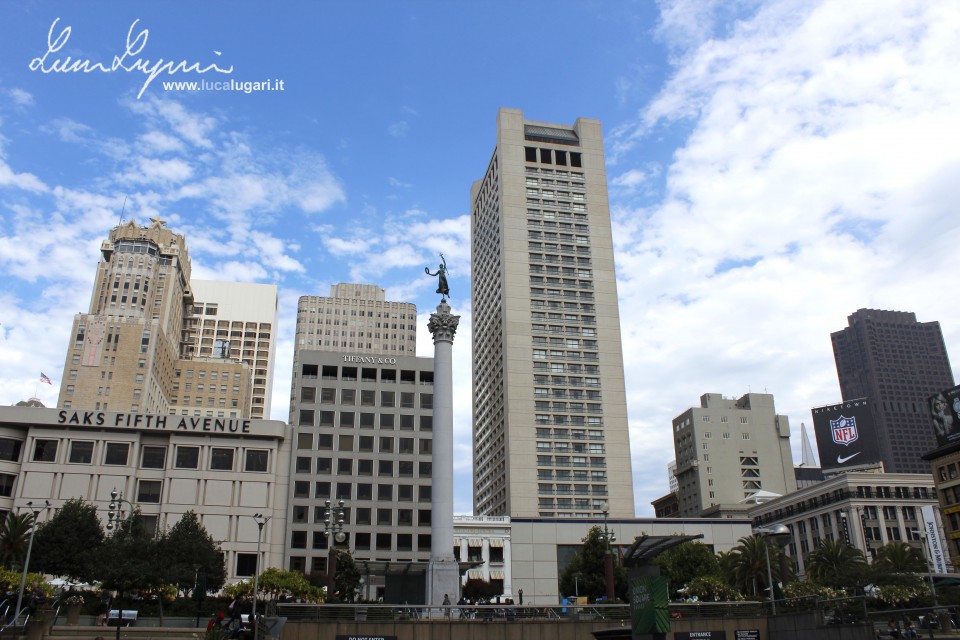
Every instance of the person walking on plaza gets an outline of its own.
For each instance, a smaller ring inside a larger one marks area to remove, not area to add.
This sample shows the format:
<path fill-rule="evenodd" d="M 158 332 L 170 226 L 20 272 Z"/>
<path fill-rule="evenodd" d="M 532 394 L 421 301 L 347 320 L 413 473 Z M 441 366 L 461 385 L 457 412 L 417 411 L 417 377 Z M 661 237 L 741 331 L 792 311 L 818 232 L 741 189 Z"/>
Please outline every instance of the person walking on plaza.
<path fill-rule="evenodd" d="M 244 602 L 244 598 L 242 595 L 238 595 L 229 607 L 230 616 L 229 625 L 230 632 L 229 637 L 232 638 L 239 638 L 243 629 L 242 614 L 242 609 Z"/>
<path fill-rule="evenodd" d="M 106 589 L 103 589 L 101 595 L 98 612 L 97 625 L 102 626 L 106 624 L 109 616 L 112 600 L 112 592 Z"/>

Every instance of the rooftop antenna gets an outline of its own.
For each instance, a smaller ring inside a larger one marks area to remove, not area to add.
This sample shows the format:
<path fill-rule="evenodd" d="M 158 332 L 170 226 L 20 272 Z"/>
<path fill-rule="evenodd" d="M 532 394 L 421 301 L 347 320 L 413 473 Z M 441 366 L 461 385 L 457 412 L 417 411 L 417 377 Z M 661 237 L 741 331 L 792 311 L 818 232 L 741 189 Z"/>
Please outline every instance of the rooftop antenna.
<path fill-rule="evenodd" d="M 123 220 L 125 211 L 125 207 L 127 200 L 127 196 L 125 195 L 123 204 L 118 225 L 118 226 L 122 225 Z"/>

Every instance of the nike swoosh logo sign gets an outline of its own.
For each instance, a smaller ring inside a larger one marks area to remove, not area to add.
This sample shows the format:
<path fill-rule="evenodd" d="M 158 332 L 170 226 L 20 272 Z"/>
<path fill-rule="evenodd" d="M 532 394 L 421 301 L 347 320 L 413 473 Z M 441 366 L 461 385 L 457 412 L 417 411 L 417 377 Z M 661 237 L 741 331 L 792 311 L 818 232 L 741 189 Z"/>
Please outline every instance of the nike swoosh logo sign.
<path fill-rule="evenodd" d="M 853 454 L 845 457 L 842 457 L 838 455 L 837 459 L 837 463 L 839 464 L 843 464 L 848 461 L 857 456 L 861 452 L 857 452 Z"/>

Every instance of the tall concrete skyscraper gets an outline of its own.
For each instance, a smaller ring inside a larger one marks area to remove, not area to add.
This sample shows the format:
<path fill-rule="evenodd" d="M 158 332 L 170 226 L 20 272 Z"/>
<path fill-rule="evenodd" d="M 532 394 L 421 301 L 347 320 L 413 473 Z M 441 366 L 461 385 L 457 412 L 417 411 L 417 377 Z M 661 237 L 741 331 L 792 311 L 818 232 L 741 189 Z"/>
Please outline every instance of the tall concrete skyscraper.
<path fill-rule="evenodd" d="M 277 312 L 277 286 L 235 283 L 197 283 L 209 298 L 196 304 L 191 279 L 191 265 L 184 236 L 170 231 L 159 217 L 149 226 L 140 226 L 133 220 L 113 228 L 101 248 L 103 259 L 98 265 L 89 311 L 75 316 L 57 406 L 76 409 L 219 417 L 265 417 L 273 364 L 273 341 Z M 218 315 L 220 305 L 231 311 L 228 318 Z M 237 298 L 225 297 L 229 291 Z"/>
<path fill-rule="evenodd" d="M 473 388 L 474 512 L 478 515 L 507 515 L 517 517 L 584 517 L 601 515 L 606 502 L 612 517 L 634 517 L 634 506 L 621 339 L 611 227 L 600 121 L 580 118 L 571 126 L 525 120 L 521 110 L 500 109 L 497 120 L 497 141 L 484 178 L 472 185 Z"/>
<path fill-rule="evenodd" d="M 831 334 L 840 387 L 843 400 L 867 397 L 879 442 L 881 458 L 887 473 L 930 473 L 930 465 L 920 457 L 938 446 L 929 419 L 928 397 L 954 385 L 954 379 L 939 322 L 918 322 L 915 313 L 867 309 L 861 309 L 848 316 L 848 327 Z"/>
<path fill-rule="evenodd" d="M 434 359 L 415 357 L 416 305 L 386 300 L 383 288 L 362 284 L 334 284 L 329 297 L 303 296 L 298 305 L 290 422 L 294 427 L 294 463 L 290 477 L 288 569 L 309 572 L 323 571 L 327 565 L 330 541 L 326 533 L 327 500 L 334 504 L 344 500 L 343 544 L 366 570 L 363 598 L 419 603 L 426 567 L 432 548 Z M 386 573 L 401 573 L 388 582 Z M 452 539 L 445 543 L 452 555 Z"/>

